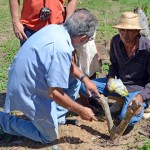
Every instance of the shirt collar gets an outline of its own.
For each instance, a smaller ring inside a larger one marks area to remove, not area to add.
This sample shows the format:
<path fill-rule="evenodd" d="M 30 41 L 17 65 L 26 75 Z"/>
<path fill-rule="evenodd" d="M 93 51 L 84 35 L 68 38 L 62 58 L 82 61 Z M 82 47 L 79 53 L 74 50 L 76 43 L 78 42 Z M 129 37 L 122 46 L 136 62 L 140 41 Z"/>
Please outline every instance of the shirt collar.
<path fill-rule="evenodd" d="M 67 40 L 68 44 L 70 47 L 73 52 L 74 50 L 74 48 L 71 41 L 71 38 L 66 28 L 62 25 L 61 26 L 65 33 Z"/>

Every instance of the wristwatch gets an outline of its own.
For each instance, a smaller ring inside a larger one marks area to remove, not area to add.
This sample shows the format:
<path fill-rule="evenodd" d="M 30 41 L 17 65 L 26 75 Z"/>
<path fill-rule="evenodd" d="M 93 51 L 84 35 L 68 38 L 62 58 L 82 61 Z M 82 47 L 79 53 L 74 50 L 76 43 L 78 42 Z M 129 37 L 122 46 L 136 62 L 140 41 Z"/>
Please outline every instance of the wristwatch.
<path fill-rule="evenodd" d="M 87 77 L 87 75 L 86 74 L 82 74 L 82 76 L 78 79 L 82 82 L 85 77 Z"/>

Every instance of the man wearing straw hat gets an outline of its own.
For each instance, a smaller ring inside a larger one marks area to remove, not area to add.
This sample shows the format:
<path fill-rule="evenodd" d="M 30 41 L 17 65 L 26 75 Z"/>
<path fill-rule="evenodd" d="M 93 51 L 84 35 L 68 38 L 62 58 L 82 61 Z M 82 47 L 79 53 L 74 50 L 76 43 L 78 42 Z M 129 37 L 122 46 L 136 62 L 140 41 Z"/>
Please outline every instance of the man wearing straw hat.
<path fill-rule="evenodd" d="M 126 113 L 128 107 L 132 106 L 132 99 L 136 99 L 141 106 L 133 117 L 130 121 L 129 126 L 132 126 L 142 118 L 143 114 L 145 119 L 150 118 L 150 111 L 148 105 L 150 98 L 150 40 L 144 37 L 139 34 L 142 29 L 139 24 L 139 16 L 132 12 L 125 12 L 120 16 L 119 24 L 112 27 L 118 29 L 119 33 L 112 38 L 110 49 L 110 60 L 111 64 L 109 68 L 109 72 L 107 78 L 100 78 L 92 81 L 97 84 L 98 92 L 106 96 L 111 95 L 121 97 L 123 98 L 123 104 L 116 103 L 110 107 L 110 110 L 114 112 L 114 108 L 120 111 L 119 119 L 122 120 Z M 117 93 L 110 91 L 110 85 L 113 81 L 117 85 L 115 91 L 117 91 L 117 88 L 121 86 L 120 81 L 122 81 L 128 91 L 127 95 L 122 96 Z M 88 97 L 87 93 L 83 84 L 80 91 L 82 95 L 86 98 Z M 119 81 L 118 83 L 115 81 Z M 146 113 L 144 113 L 144 109 Z M 117 77 L 117 79 L 114 78 Z"/>

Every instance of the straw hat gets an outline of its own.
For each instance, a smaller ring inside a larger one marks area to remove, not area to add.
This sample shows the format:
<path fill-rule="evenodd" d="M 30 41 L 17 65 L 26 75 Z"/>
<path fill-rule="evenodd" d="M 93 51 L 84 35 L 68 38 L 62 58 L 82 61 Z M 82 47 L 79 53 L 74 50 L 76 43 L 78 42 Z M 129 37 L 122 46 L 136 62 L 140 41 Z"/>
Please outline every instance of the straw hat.
<path fill-rule="evenodd" d="M 139 18 L 138 14 L 136 14 L 132 12 L 124 12 L 121 16 L 119 22 L 119 24 L 111 27 L 114 27 L 112 28 L 125 29 L 135 29 L 140 30 L 144 28 L 141 28 L 141 27 L 139 23 Z"/>

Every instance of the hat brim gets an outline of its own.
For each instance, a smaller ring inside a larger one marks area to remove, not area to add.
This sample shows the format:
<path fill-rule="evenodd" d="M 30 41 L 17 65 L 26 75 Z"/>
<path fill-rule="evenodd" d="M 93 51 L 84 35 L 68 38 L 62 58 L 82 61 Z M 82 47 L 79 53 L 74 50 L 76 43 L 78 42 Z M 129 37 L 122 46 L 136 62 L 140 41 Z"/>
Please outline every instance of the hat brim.
<path fill-rule="evenodd" d="M 125 25 L 116 25 L 111 27 L 119 29 L 125 29 L 138 30 L 142 30 L 144 29 L 139 26 L 135 26 Z"/>

